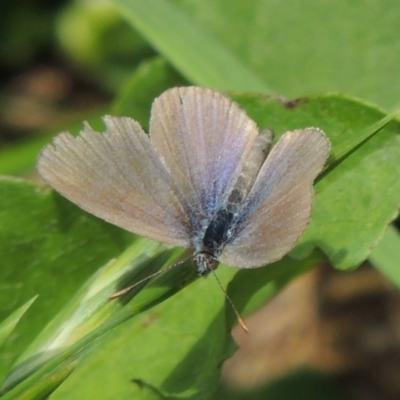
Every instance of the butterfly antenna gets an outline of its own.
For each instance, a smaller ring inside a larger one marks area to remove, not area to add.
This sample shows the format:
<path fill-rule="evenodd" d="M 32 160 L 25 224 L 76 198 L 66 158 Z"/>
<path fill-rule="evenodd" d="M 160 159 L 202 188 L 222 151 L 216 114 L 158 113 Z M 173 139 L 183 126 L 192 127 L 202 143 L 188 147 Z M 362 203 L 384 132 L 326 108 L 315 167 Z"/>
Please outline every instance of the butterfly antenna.
<path fill-rule="evenodd" d="M 246 333 L 249 333 L 249 329 L 248 328 L 245 324 L 242 318 L 236 308 L 233 302 L 229 296 L 227 292 L 224 288 L 216 274 L 213 268 L 211 270 L 219 286 L 225 295 L 225 296 L 232 308 L 236 316 L 237 320 L 239 324 Z"/>
<path fill-rule="evenodd" d="M 134 284 L 123 289 L 115 293 L 108 297 L 108 300 L 112 300 L 120 297 L 126 294 L 139 285 L 155 277 L 163 274 L 167 272 L 175 267 L 180 265 L 186 262 L 190 257 L 188 257 L 183 260 L 173 264 L 150 275 L 140 280 Z"/>

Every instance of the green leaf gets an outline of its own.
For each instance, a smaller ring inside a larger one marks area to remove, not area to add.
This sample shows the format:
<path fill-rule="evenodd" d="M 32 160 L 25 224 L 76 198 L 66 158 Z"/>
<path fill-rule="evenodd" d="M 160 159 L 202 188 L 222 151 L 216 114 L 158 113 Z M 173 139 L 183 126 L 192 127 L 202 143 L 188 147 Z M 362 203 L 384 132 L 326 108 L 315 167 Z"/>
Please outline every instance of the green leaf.
<path fill-rule="evenodd" d="M 289 6 L 283 2 L 268 0 L 187 0 L 173 1 L 159 0 L 148 2 L 124 0 L 116 0 L 125 16 L 144 37 L 183 74 L 194 83 L 222 89 L 243 89 L 279 93 L 292 99 L 307 94 L 318 94 L 328 92 L 341 92 L 362 98 L 392 110 L 400 107 L 399 97 L 400 85 L 398 78 L 398 66 L 400 62 L 397 15 L 400 11 L 400 3 L 395 0 L 348 2 L 321 2 L 317 0 L 300 0 Z M 225 57 L 212 54 L 213 43 L 217 43 L 223 54 L 229 53 L 234 62 L 226 61 Z M 251 71 L 261 83 L 258 87 L 247 81 L 247 74 L 241 72 L 244 68 Z M 201 30 L 205 36 L 203 40 L 198 39 L 197 34 Z"/>
<path fill-rule="evenodd" d="M 359 146 L 376 134 L 390 122 L 395 119 L 399 116 L 400 112 L 395 112 L 383 118 L 377 122 L 371 125 L 366 127 L 360 131 L 355 135 L 348 135 L 338 144 L 332 150 L 330 157 L 334 167 L 336 163 L 343 161 L 343 159 L 352 153 Z"/>
<path fill-rule="evenodd" d="M 23 305 L 16 310 L 10 315 L 6 318 L 0 323 L 0 347 L 13 331 L 23 315 L 25 314 L 35 300 L 36 300 L 37 296 L 35 296 Z"/>
<path fill-rule="evenodd" d="M 88 281 L 66 307 L 53 320 L 20 358 L 16 366 L 2 385 L 3 399 L 14 399 L 16 395 L 28 398 L 33 393 L 50 393 L 53 388 L 57 387 L 73 369 L 84 355 L 107 333 L 122 323 L 167 298 L 196 278 L 193 268 L 177 268 L 160 276 L 144 290 L 141 290 L 145 283 L 150 283 L 147 279 L 119 301 L 108 302 L 109 296 L 117 291 L 121 282 L 124 287 L 132 281 L 137 282 L 165 265 L 172 265 L 181 252 L 162 252 L 165 246 L 143 239 L 138 239 L 121 256 L 107 264 Z M 129 302 L 134 294 L 134 300 Z"/>
<path fill-rule="evenodd" d="M 389 226 L 384 234 L 382 239 L 372 251 L 369 257 L 369 259 L 378 270 L 400 289 L 400 271 L 398 259 L 399 259 L 400 237 L 398 230 L 394 226 Z"/>
<path fill-rule="evenodd" d="M 133 382 L 139 391 L 136 398 L 153 398 L 155 393 L 165 398 L 204 398 L 204 390 L 211 394 L 217 385 L 220 372 L 218 368 L 226 358 L 232 354 L 233 344 L 227 336 L 229 329 L 225 328 L 237 322 L 222 292 L 212 276 L 208 279 L 201 279 L 174 297 L 135 319 L 129 319 L 155 301 L 151 298 L 160 300 L 168 288 L 181 286 L 177 278 L 187 267 L 174 268 L 174 276 L 165 275 L 140 292 L 120 313 L 60 354 L 21 384 L 2 397 L 6 400 L 18 395 L 29 399 L 32 393 L 49 393 L 55 388 L 70 374 L 80 358 L 91 350 L 87 358 L 53 396 L 60 394 L 61 399 L 70 395 L 96 397 L 109 390 L 116 392 L 121 399 L 132 395 L 132 386 L 130 380 L 126 378 L 126 370 L 134 370 Z M 260 306 L 292 278 L 310 269 L 323 259 L 317 255 L 305 261 L 294 261 L 287 258 L 267 268 L 252 271 L 247 275 L 234 269 L 221 267 L 217 272 L 224 286 L 229 278 L 236 276 L 229 290 L 239 308 L 249 297 L 253 297 L 252 308 Z M 76 311 L 89 318 L 94 306 L 83 303 Z M 173 353 L 173 357 L 161 357 L 154 363 L 154 354 L 161 354 L 176 347 L 179 351 Z M 91 293 L 98 279 L 94 279 L 87 292 Z M 197 337 L 201 332 L 205 332 L 201 340 Z M 94 313 L 95 320 L 99 320 L 99 313 Z M 177 331 L 181 340 L 176 342 Z M 94 386 L 91 378 L 99 382 Z M 99 275 L 107 275 L 111 272 L 107 266 L 108 272 Z M 100 320 L 105 314 L 103 310 L 100 314 Z M 113 379 L 115 387 L 109 387 Z M 57 346 L 63 346 L 57 339 Z M 110 334 L 102 339 L 105 332 Z M 106 388 L 101 382 L 107 382 Z M 122 321 L 127 321 L 119 327 Z M 207 327 L 211 320 L 211 327 Z"/>
<path fill-rule="evenodd" d="M 3 384 L 3 389 L 13 386 L 25 377 L 30 375 L 43 365 L 46 361 L 53 358 L 67 348 L 72 346 L 84 337 L 94 331 L 121 308 L 121 303 L 117 301 L 108 302 L 108 297 L 119 290 L 120 279 L 125 279 L 127 274 L 131 279 L 140 280 L 143 273 L 147 276 L 153 270 L 161 267 L 164 262 L 171 263 L 171 258 L 159 253 L 165 252 L 164 245 L 139 238 L 123 253 L 116 259 L 111 261 L 94 274 L 63 309 L 46 327 L 19 358 L 11 373 Z M 78 348 L 76 353 L 82 348 Z"/>
<path fill-rule="evenodd" d="M 256 92 L 272 92 L 265 83 L 251 69 L 204 29 L 194 20 L 188 16 L 170 2 L 159 0 L 148 0 L 144 2 L 140 0 L 114 0 L 121 9 L 122 15 L 162 54 L 179 70 L 182 75 L 195 84 L 208 86 L 221 90 L 252 90 Z"/>
<path fill-rule="evenodd" d="M 31 170 L 40 151 L 51 138 L 52 135 L 44 135 L 39 137 L 17 145 L 9 146 L 3 146 L 0 151 L 0 174 L 20 174 L 25 172 Z"/>
<path fill-rule="evenodd" d="M 144 129 L 147 129 L 150 117 L 150 110 L 153 100 L 163 92 L 171 87 L 187 85 L 187 82 L 163 59 L 157 57 L 140 65 L 135 71 L 127 82 L 112 106 L 111 115 L 129 116 L 133 118 L 141 124 Z"/>
<path fill-rule="evenodd" d="M 85 360 L 54 395 L 54 399 L 79 398 L 98 398 L 139 399 L 158 398 L 150 387 L 159 388 L 160 392 L 175 398 L 208 398 L 215 389 L 220 377 L 219 366 L 225 357 L 224 352 L 228 336 L 225 319 L 222 310 L 225 303 L 224 295 L 211 275 L 208 279 L 200 279 L 171 298 L 137 318 L 131 320 L 112 331 Z M 237 271 L 225 268 L 218 271 L 218 275 L 225 284 Z M 148 390 L 142 390 L 137 380 L 141 381 Z"/>
<path fill-rule="evenodd" d="M 320 251 L 316 250 L 304 260 L 296 260 L 290 257 L 285 257 L 281 260 L 265 267 L 248 270 L 240 270 L 235 276 L 230 283 L 228 292 L 233 302 L 242 315 L 248 315 L 261 307 L 290 282 L 297 277 L 309 271 L 318 265 L 326 261 L 326 258 Z M 230 317 L 229 321 L 233 325 L 235 321 L 235 316 L 229 307 L 227 311 Z"/>
<path fill-rule="evenodd" d="M 16 334 L 9 339 L 0 354 L 0 377 L 5 374 L 9 366 L 40 331 L 43 327 L 60 309 L 73 292 L 99 267 L 123 251 L 132 240 L 132 236 L 119 229 L 83 212 L 69 202 L 53 192 L 40 186 L 17 179 L 1 177 L 0 182 L 0 257 L 1 261 L 0 276 L 2 287 L 0 294 L 0 319 L 3 319 L 38 293 L 39 297 L 32 306 L 29 313 L 20 322 L 15 330 Z"/>

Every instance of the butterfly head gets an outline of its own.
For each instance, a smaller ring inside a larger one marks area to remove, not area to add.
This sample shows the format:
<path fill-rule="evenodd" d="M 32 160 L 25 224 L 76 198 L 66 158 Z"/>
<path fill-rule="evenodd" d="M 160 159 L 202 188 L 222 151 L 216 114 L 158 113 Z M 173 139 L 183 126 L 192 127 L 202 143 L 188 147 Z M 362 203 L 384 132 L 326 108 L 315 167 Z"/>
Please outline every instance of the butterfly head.
<path fill-rule="evenodd" d="M 197 272 L 199 276 L 205 276 L 218 267 L 219 263 L 215 256 L 210 253 L 205 251 L 200 251 L 202 252 L 198 252 L 193 255 L 193 263 L 196 268 Z"/>

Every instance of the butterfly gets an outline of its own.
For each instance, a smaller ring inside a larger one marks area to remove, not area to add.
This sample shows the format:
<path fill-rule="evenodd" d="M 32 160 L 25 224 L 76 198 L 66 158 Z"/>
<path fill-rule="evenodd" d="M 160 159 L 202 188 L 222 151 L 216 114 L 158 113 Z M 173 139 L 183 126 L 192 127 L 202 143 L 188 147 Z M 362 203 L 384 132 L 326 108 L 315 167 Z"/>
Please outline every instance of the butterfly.
<path fill-rule="evenodd" d="M 330 142 L 319 128 L 298 129 L 284 133 L 276 144 L 272 147 L 273 133 L 267 129 L 260 133 L 255 122 L 235 103 L 217 91 L 201 87 L 181 87 L 170 89 L 161 94 L 152 105 L 149 134 L 145 133 L 138 122 L 126 117 L 104 116 L 106 131 L 100 135 L 87 124 L 77 137 L 65 132 L 59 134 L 39 155 L 37 166 L 40 174 L 47 183 L 68 199 L 90 213 L 120 227 L 139 235 L 174 246 L 194 249 L 192 259 L 199 275 L 206 275 L 220 264 L 240 268 L 256 268 L 279 260 L 293 248 L 309 222 L 313 203 L 313 182 L 323 168 L 330 152 Z"/>

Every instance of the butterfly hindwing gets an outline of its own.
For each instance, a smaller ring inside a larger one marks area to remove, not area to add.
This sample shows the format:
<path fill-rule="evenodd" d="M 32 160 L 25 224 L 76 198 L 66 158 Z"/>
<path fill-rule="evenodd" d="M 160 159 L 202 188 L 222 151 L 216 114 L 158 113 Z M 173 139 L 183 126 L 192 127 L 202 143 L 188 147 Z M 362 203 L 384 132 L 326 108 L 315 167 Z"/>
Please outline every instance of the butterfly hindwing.
<path fill-rule="evenodd" d="M 223 264 L 244 268 L 252 268 L 261 266 L 278 260 L 291 250 L 306 227 L 310 219 L 313 200 L 313 181 L 321 171 L 329 154 L 330 144 L 323 132 L 315 128 L 310 128 L 285 133 L 274 147 L 264 163 L 243 207 L 230 241 L 226 245 L 219 259 Z"/>

